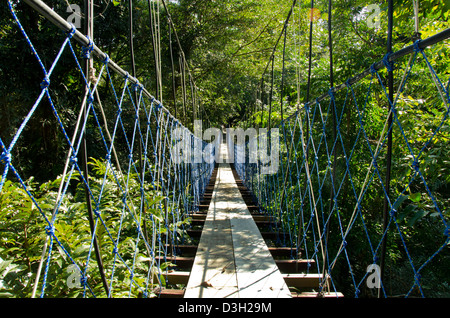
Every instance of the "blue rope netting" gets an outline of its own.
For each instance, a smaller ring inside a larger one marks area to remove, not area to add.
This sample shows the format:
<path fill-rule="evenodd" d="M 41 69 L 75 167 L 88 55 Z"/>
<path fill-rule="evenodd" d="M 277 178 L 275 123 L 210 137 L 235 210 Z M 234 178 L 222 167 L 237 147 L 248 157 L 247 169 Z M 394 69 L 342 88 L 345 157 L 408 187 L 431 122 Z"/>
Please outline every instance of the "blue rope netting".
<path fill-rule="evenodd" d="M 40 215 L 42 227 L 42 251 L 34 258 L 41 259 L 42 269 L 37 281 L 37 296 L 58 295 L 57 288 L 68 283 L 67 268 L 71 268 L 75 278 L 73 282 L 84 297 L 149 297 L 157 295 L 165 285 L 164 273 L 170 267 L 166 256 L 176 256 L 176 246 L 188 238 L 182 234 L 188 225 L 188 216 L 195 212 L 213 171 L 214 163 L 203 163 L 190 164 L 188 159 L 176 164 L 172 158 L 172 148 L 179 140 L 181 130 L 185 141 L 195 138 L 160 102 L 144 93 L 144 87 L 137 81 L 132 81 L 129 75 L 122 77 L 111 71 L 109 56 L 102 61 L 92 55 L 93 41 L 79 51 L 73 40 L 74 28 L 62 38 L 62 44 L 50 68 L 46 68 L 35 47 L 16 14 L 14 5 L 8 0 L 9 10 L 44 74 L 38 96 L 8 145 L 0 138 L 0 167 L 2 171 L 0 183 L 0 194 L 16 180 Z M 67 161 L 59 177 L 59 190 L 50 198 L 38 198 L 27 182 L 29 177 L 16 168 L 14 154 L 28 125 L 33 120 L 36 110 L 43 107 L 50 107 L 56 119 L 63 138 Z M 72 58 L 73 66 L 82 80 L 82 86 L 87 92 L 85 99 L 81 95 L 78 105 L 82 105 L 77 121 L 63 119 L 62 105 L 56 103 L 55 92 L 58 88 L 52 81 L 52 75 L 63 54 L 65 59 Z M 98 136 L 88 143 L 97 145 L 103 155 L 89 159 L 89 170 L 86 176 L 82 162 L 83 135 Z M 93 58 L 96 65 L 101 65 L 96 81 L 91 83 L 88 75 L 84 73 L 80 59 Z M 108 294 L 101 286 L 97 265 L 98 258 L 94 252 L 96 239 L 99 243 Z M 84 188 L 88 195 L 74 206 L 74 182 L 79 189 Z M 69 228 L 84 225 L 88 234 L 81 237 L 71 236 Z M 88 203 L 94 214 L 93 227 L 90 231 L 87 216 Z M 193 163 L 194 148 L 186 151 Z M 114 101 L 102 107 L 102 101 Z M 111 92 L 107 97 L 101 92 Z M 201 142 L 203 150 L 207 143 Z M 100 87 L 109 87 L 100 92 Z M 111 110 L 105 113 L 103 107 Z"/>
<path fill-rule="evenodd" d="M 246 158 L 245 163 L 239 163 L 238 156 L 244 157 L 249 145 L 235 145 L 235 166 L 239 176 L 256 197 L 261 211 L 276 218 L 274 229 L 280 233 L 278 245 L 293 247 L 292 258 L 303 258 L 311 261 L 308 272 L 330 277 L 328 283 L 322 280 L 320 292 L 342 293 L 347 296 L 376 296 L 379 288 L 370 288 L 370 282 L 379 277 L 379 272 L 368 270 L 380 265 L 382 242 L 386 237 L 388 251 L 385 274 L 379 285 L 382 296 L 415 296 L 424 297 L 439 286 L 432 278 L 433 267 L 449 260 L 449 197 L 438 193 L 433 183 L 448 176 L 433 175 L 432 162 L 448 160 L 435 154 L 432 148 L 447 147 L 448 143 L 445 138 L 438 138 L 440 132 L 448 134 L 449 126 L 448 117 L 450 109 L 449 83 L 445 84 L 435 70 L 425 52 L 416 41 L 411 62 L 405 69 L 405 76 L 393 101 L 390 101 L 380 70 L 371 67 L 370 77 L 351 85 L 348 80 L 342 91 L 328 90 L 328 101 L 315 100 L 279 124 L 280 163 L 277 174 L 261 174 L 262 162 L 252 163 Z M 418 121 L 425 120 L 420 105 L 412 100 L 424 100 L 422 96 L 415 96 L 412 78 L 430 86 L 427 103 L 438 111 L 429 116 L 425 135 L 419 135 L 414 126 L 405 126 L 407 116 L 416 116 Z M 394 145 L 391 190 L 387 193 L 385 176 L 387 139 L 389 130 L 393 133 Z M 386 198 L 389 210 L 386 231 L 382 228 L 383 202 Z M 384 127 L 373 128 L 374 117 L 386 120 Z M 388 128 L 388 106 L 392 107 L 393 124 Z M 384 65 L 397 70 L 397 64 L 387 63 L 389 56 L 383 57 Z M 427 236 L 430 242 L 421 242 L 419 233 L 434 233 Z M 419 65 L 427 71 L 416 76 L 414 72 Z M 333 135 L 333 113 L 336 121 L 336 136 Z M 333 174 L 334 151 L 336 154 L 336 170 Z M 448 280 L 437 282 L 448 287 Z"/>

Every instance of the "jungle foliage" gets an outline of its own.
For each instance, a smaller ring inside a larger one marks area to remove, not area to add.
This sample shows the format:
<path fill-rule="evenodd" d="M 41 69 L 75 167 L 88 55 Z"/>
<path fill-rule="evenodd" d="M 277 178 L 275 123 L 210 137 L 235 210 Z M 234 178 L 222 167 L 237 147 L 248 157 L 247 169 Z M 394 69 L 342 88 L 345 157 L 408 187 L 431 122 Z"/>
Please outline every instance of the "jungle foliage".
<path fill-rule="evenodd" d="M 137 78 L 152 93 L 160 90 L 162 103 L 188 127 L 192 127 L 194 115 L 213 126 L 267 127 L 270 115 L 272 128 L 281 124 L 281 105 L 284 119 L 293 114 L 306 102 L 311 1 L 299 0 L 288 25 L 285 50 L 283 38 L 274 49 L 292 2 L 273 0 L 188 0 L 166 1 L 182 50 L 178 46 L 174 33 L 169 31 L 168 14 L 159 1 L 160 18 L 152 24 L 149 8 L 155 1 L 134 1 L 134 40 Z M 427 259 L 443 239 L 445 229 L 435 210 L 434 200 L 438 202 L 448 223 L 450 215 L 450 129 L 447 120 L 421 156 L 421 167 L 429 189 L 418 177 L 404 190 L 411 176 L 411 157 L 404 140 L 405 135 L 416 155 L 429 139 L 445 115 L 447 106 L 441 98 L 426 63 L 419 56 L 398 103 L 398 114 L 403 130 L 394 130 L 391 196 L 401 199 L 395 203 L 399 213 L 396 221 L 419 263 Z M 22 186 L 12 177 L 5 182 L 0 198 L 0 278 L 3 297 L 29 297 L 45 234 L 38 212 Z M 386 55 L 387 1 L 335 0 L 333 4 L 332 24 L 334 83 L 340 85 Z M 5 1 L 0 6 L 0 137 L 8 145 L 39 93 L 43 74 L 14 22 Z M 66 155 L 57 121 L 50 107 L 39 107 L 14 149 L 15 167 L 28 178 L 25 184 L 42 206 L 52 208 Z M 369 76 L 354 87 L 355 93 L 343 111 L 341 126 L 344 146 L 337 150 L 337 179 L 344 182 L 342 211 L 352 211 L 355 202 L 351 187 L 361 187 L 368 164 L 366 146 L 360 142 L 352 160 L 353 186 L 347 176 L 343 150 L 352 147 L 358 135 L 360 117 L 354 105 L 366 105 L 364 119 L 368 142 L 374 145 L 384 124 L 388 107 L 382 87 L 374 87 L 367 104 L 365 93 L 370 82 Z M 95 1 L 94 42 L 119 65 L 130 71 L 129 15 L 127 1 Z M 312 64 L 309 92 L 310 100 L 329 92 L 328 1 L 314 1 Z M 75 174 L 70 194 L 64 204 L 64 219 L 57 230 L 69 240 L 72 255 L 83 259 L 90 235 L 79 176 Z M 63 57 L 52 77 L 52 90 L 63 121 L 70 123 L 76 120 L 84 89 L 72 62 Z M 65 35 L 22 1 L 13 1 L 21 21 L 48 68 Z M 424 39 L 446 29 L 450 15 L 449 0 L 420 0 L 419 23 L 420 36 Z M 388 238 L 388 276 L 406 278 L 386 287 L 390 295 L 398 295 L 411 280 L 407 256 L 402 250 L 402 240 L 394 231 Z M 414 31 L 414 12 L 411 0 L 395 1 L 393 36 L 393 52 L 412 44 L 418 35 Z M 447 246 L 427 268 L 425 290 L 428 297 L 449 296 L 449 250 Z M 375 186 L 370 188 L 364 214 L 374 236 L 381 236 L 383 197 Z M 426 50 L 428 61 L 444 82 L 450 75 L 450 44 L 446 40 Z M 95 130 L 87 128 L 88 151 L 94 171 L 102 169 Z M 118 221 L 117 208 L 121 193 L 112 188 L 104 202 L 110 224 Z M 355 260 L 369 258 L 367 247 L 355 235 L 347 239 L 353 247 Z M 62 252 L 55 256 L 51 275 L 61 275 L 69 263 Z M 397 61 L 394 73 L 394 87 L 399 87 L 409 56 Z M 63 17 L 68 17 L 66 0 L 47 0 L 47 4 Z M 52 296 L 76 297 L 78 292 L 56 285 L 47 290 Z M 377 28 L 366 22 L 375 17 L 363 8 L 376 3 L 380 9 Z M 344 292 L 351 283 L 346 277 L 349 269 L 342 265 L 342 281 L 337 281 L 338 289 Z M 157 84 L 155 53 L 160 54 L 161 86 Z M 100 277 L 91 277 L 92 287 L 102 293 Z M 112 99 L 110 86 L 101 83 L 99 90 Z M 181 58 L 184 54 L 191 77 L 182 71 Z M 366 263 L 356 261 L 354 271 L 364 273 Z M 336 103 L 342 105 L 347 95 L 341 91 L 336 97 Z M 320 121 L 314 127 L 318 140 L 323 132 Z M 128 285 L 127 277 L 119 275 L 117 284 Z M 141 254 L 140 267 L 148 266 L 146 256 Z M 387 74 L 384 69 L 379 75 L 386 85 Z M 160 36 L 156 44 L 152 35 L 156 29 Z M 378 164 L 384 168 L 386 158 L 382 155 Z M 322 192 L 329 193 L 331 184 L 326 184 Z M 269 63 L 274 52 L 273 74 Z M 175 73 L 171 70 L 171 46 Z M 83 0 L 70 1 L 83 7 Z M 114 256 L 105 254 L 105 264 Z M 158 223 L 158 212 L 153 210 L 155 219 Z M 108 115 L 116 110 L 105 108 Z M 317 167 L 323 174 L 327 167 Z M 293 195 L 293 204 L 300 204 Z M 332 134 L 330 125 L 325 133 Z M 295 186 L 287 192 L 295 193 Z M 328 160 L 323 153 L 323 163 Z"/>

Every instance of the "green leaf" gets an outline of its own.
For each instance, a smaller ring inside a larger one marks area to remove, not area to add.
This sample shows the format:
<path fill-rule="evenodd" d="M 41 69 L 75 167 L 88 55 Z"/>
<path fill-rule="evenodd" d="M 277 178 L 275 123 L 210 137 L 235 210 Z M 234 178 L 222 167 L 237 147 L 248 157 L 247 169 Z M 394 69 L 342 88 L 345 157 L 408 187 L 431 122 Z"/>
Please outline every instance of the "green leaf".
<path fill-rule="evenodd" d="M 409 197 L 410 200 L 416 203 L 420 201 L 421 197 L 421 193 L 417 192 L 418 193 L 411 194 Z"/>
<path fill-rule="evenodd" d="M 428 214 L 429 213 L 423 210 L 419 210 L 408 222 L 408 226 L 412 226 L 419 220 Z"/>
<path fill-rule="evenodd" d="M 393 208 L 397 210 L 402 203 L 409 197 L 407 196 L 401 195 L 394 204 L 393 207 Z"/>

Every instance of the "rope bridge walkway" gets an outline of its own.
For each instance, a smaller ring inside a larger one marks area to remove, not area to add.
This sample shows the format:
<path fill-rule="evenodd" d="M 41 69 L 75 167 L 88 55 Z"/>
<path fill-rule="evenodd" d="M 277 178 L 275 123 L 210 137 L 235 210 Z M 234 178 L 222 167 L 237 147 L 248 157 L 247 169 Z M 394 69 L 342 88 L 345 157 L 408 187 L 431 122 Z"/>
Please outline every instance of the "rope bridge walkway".
<path fill-rule="evenodd" d="M 236 142 L 227 134 L 227 143 L 216 149 L 197 137 L 179 122 L 161 102 L 151 95 L 139 81 L 114 62 L 90 40 L 39 0 L 24 1 L 64 31 L 54 57 L 43 59 L 16 12 L 16 4 L 7 0 L 11 15 L 42 74 L 40 86 L 20 125 L 0 134 L 0 228 L 3 238 L 0 256 L 17 253 L 17 259 L 0 260 L 0 287 L 15 282 L 14 288 L 28 297 L 324 297 L 391 295 L 392 284 L 399 278 L 402 296 L 425 296 L 432 287 L 429 280 L 435 266 L 449 261 L 449 196 L 439 189 L 441 177 L 433 168 L 436 160 L 447 160 L 434 151 L 448 144 L 450 99 L 448 74 L 438 74 L 427 56 L 426 48 L 450 38 L 450 29 L 396 52 L 391 52 L 363 72 L 302 107 L 275 127 L 243 143 Z M 56 119 L 64 159 L 55 181 L 38 184 L 26 170 L 19 169 L 21 148 L 27 147 L 27 131 L 41 108 L 49 108 Z M 405 116 L 424 116 L 417 104 L 411 79 L 417 76 L 431 83 L 430 100 L 435 110 L 428 120 L 425 134 L 405 125 Z M 61 78 L 59 66 L 63 58 L 80 80 L 83 88 L 75 103 L 79 109 L 72 118 L 60 101 L 61 88 L 55 79 Z M 395 95 L 386 86 L 384 67 L 389 72 L 400 70 L 402 77 Z M 181 139 L 190 141 L 191 149 L 183 149 L 183 162 L 174 161 L 174 147 Z M 419 243 L 415 235 L 418 228 L 432 231 L 433 241 Z M 272 173 L 262 173 L 269 163 L 264 158 L 270 153 L 278 157 L 278 165 Z M 224 163 L 196 159 L 196 147 L 200 147 L 204 158 L 225 154 Z M 375 210 L 384 218 L 383 226 L 367 223 L 368 215 Z M 426 66 L 427 74 L 414 75 L 416 65 Z M 385 124 L 375 129 L 370 125 L 376 116 Z M 384 104 L 390 109 L 386 114 L 371 106 Z M 388 151 L 392 138 L 398 143 L 394 151 Z M 93 64 L 99 71 L 93 74 Z M 382 270 L 390 268 L 389 275 Z"/>
<path fill-rule="evenodd" d="M 282 277 L 280 272 L 244 201 L 234 178 L 230 165 L 222 162 L 218 167 L 217 178 L 196 255 L 184 296 L 188 298 L 210 298 L 214 297 L 227 298 L 271 298 L 290 297 L 290 292 Z M 226 160 L 228 151 L 226 144 L 222 144 L 221 152 Z"/>

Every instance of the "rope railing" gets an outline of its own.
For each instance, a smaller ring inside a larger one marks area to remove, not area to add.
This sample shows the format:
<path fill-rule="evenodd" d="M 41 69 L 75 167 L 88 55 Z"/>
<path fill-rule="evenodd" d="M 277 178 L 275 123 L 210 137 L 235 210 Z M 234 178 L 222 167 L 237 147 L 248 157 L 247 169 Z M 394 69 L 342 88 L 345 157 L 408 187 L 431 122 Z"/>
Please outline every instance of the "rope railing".
<path fill-rule="evenodd" d="M 441 187 L 448 178 L 436 172 L 433 166 L 448 159 L 439 152 L 448 144 L 450 101 L 450 81 L 444 71 L 440 74 L 433 66 L 426 51 L 427 46 L 441 42 L 448 38 L 449 29 L 429 38 L 417 41 L 409 47 L 385 56 L 382 61 L 372 64 L 368 71 L 352 78 L 345 83 L 329 89 L 328 93 L 311 101 L 275 127 L 279 133 L 272 143 L 279 143 L 280 150 L 278 171 L 273 174 L 262 174 L 261 170 L 266 164 L 260 160 L 253 162 L 248 157 L 249 144 L 260 142 L 261 134 L 245 144 L 235 144 L 235 167 L 244 184 L 252 191 L 262 212 L 275 218 L 273 229 L 279 233 L 278 245 L 293 247 L 292 258 L 310 259 L 309 273 L 319 273 L 323 278 L 320 292 L 341 292 L 345 295 L 359 297 L 377 297 L 379 290 L 382 296 L 422 297 L 438 294 L 444 280 L 436 283 L 438 273 L 444 273 L 448 258 L 449 230 L 449 207 L 448 195 Z M 397 72 L 404 73 L 393 99 L 389 99 L 383 67 L 394 67 Z M 391 185 L 389 192 L 385 185 L 387 142 L 388 132 L 393 134 Z M 387 243 L 386 272 L 381 280 L 379 268 L 383 240 Z M 419 77 L 421 85 L 427 85 L 427 99 L 416 95 L 415 84 Z M 382 225 L 384 199 L 388 204 L 388 216 L 386 229 Z M 416 125 L 411 126 L 411 117 L 417 118 Z M 416 75 L 414 69 L 427 70 Z M 393 119 L 390 126 L 388 119 L 391 115 Z"/>
<path fill-rule="evenodd" d="M 212 172 L 215 163 L 203 161 L 193 164 L 196 151 L 212 151 L 204 141 L 194 142 L 197 138 L 185 127 L 133 77 L 115 63 L 88 38 L 83 35 L 41 1 L 25 1 L 51 22 L 64 32 L 58 52 L 50 67 L 46 66 L 26 29 L 22 26 L 13 1 L 7 2 L 15 24 L 10 27 L 19 28 L 41 70 L 43 79 L 37 97 L 19 127 L 10 127 L 10 131 L 0 133 L 0 168 L 2 172 L 0 183 L 0 230 L 4 239 L 0 246 L 1 262 L 15 268 L 17 281 L 11 281 L 9 277 L 0 277 L 3 287 L 25 297 L 155 297 L 166 285 L 164 274 L 169 268 L 176 265 L 176 246 L 190 239 L 185 232 L 189 225 L 189 216 L 196 211 Z M 50 182 L 37 183 L 19 164 L 33 158 L 22 158 L 18 148 L 27 146 L 24 136 L 28 126 L 36 119 L 37 109 L 51 108 L 58 127 L 57 137 L 51 142 L 60 142 L 59 148 L 65 160 Z M 77 90 L 86 92 L 74 100 L 58 103 L 62 85 L 53 80 L 60 78 L 61 55 L 65 58 L 64 70 L 79 78 Z M 191 141 L 182 150 L 185 160 L 181 162 L 173 160 L 175 145 L 182 139 Z M 86 74 L 82 66 L 84 59 L 92 59 L 99 74 Z M 167 261 L 168 256 L 175 258 L 175 265 Z M 67 109 L 71 109 L 76 116 L 69 116 Z M 21 249 L 21 253 L 14 256 L 14 249 Z"/>

